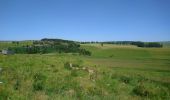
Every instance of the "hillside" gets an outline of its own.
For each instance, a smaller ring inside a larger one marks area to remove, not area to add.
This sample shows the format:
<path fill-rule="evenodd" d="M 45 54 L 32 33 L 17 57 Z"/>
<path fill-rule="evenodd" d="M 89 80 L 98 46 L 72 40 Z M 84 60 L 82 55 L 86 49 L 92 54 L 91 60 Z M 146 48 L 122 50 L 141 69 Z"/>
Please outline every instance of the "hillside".
<path fill-rule="evenodd" d="M 0 55 L 0 95 L 0 99 L 10 99 L 19 100 L 17 99 L 26 100 L 30 99 L 35 100 L 73 100 L 77 99 L 84 100 L 114 100 L 112 99 L 121 100 L 136 100 L 149 99 L 153 100 L 157 99 L 162 100 L 166 100 L 170 99 L 170 62 L 170 48 L 142 48 L 134 46 L 128 45 L 127 46 L 106 44 L 102 46 L 99 44 L 81 44 L 81 48 L 92 52 L 92 56 L 86 56 L 80 55 L 73 53 L 57 53 L 57 52 L 42 54 L 26 54 L 4 55 Z"/>

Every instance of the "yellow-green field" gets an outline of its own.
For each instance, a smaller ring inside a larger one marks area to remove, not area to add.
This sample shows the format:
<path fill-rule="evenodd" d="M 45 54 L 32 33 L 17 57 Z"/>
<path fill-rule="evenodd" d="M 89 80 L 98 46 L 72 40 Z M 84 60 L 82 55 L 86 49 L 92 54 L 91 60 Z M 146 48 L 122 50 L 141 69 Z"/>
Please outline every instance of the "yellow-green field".
<path fill-rule="evenodd" d="M 80 47 L 85 48 L 92 52 L 92 56 L 81 56 L 77 54 L 56 53 L 46 54 L 24 54 L 4 55 L 0 54 L 0 100 L 141 100 L 145 99 L 150 100 L 170 100 L 170 48 L 141 48 L 129 45 L 125 46 L 121 45 L 117 45 L 105 44 L 102 46 L 99 44 L 85 44 Z M 75 65 L 75 69 L 69 69 L 66 64 L 67 62 Z M 93 71 L 92 73 L 83 69 L 87 69 Z"/>

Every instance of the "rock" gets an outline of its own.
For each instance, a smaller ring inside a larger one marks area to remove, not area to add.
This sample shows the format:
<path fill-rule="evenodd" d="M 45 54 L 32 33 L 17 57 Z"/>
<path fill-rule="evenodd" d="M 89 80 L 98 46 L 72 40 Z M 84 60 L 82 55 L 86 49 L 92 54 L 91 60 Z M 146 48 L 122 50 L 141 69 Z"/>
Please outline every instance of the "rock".
<path fill-rule="evenodd" d="M 88 69 L 89 74 L 93 74 L 94 72 L 94 70 L 90 69 Z"/>
<path fill-rule="evenodd" d="M 82 70 L 86 70 L 86 67 L 83 67 Z"/>
<path fill-rule="evenodd" d="M 70 64 L 69 64 L 71 68 L 73 67 L 71 62 Z"/>
<path fill-rule="evenodd" d="M 75 69 L 78 70 L 80 69 L 76 67 Z"/>

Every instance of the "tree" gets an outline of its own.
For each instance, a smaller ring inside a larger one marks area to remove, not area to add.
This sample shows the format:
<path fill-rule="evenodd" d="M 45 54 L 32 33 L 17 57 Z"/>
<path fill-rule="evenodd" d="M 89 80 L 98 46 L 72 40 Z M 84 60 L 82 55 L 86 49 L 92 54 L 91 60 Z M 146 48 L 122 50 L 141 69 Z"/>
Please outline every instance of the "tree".
<path fill-rule="evenodd" d="M 104 45 L 102 42 L 101 44 L 102 48 Z"/>

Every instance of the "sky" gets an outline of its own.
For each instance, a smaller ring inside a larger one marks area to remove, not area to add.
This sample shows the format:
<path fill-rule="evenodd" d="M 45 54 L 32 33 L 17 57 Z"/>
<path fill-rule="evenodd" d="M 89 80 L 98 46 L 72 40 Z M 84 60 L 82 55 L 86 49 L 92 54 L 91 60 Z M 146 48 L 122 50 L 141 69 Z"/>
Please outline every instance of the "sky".
<path fill-rule="evenodd" d="M 0 40 L 38 40 L 44 38 L 56 38 L 72 40 L 81 41 L 143 41 L 170 41 L 170 0 L 0 0 Z"/>

